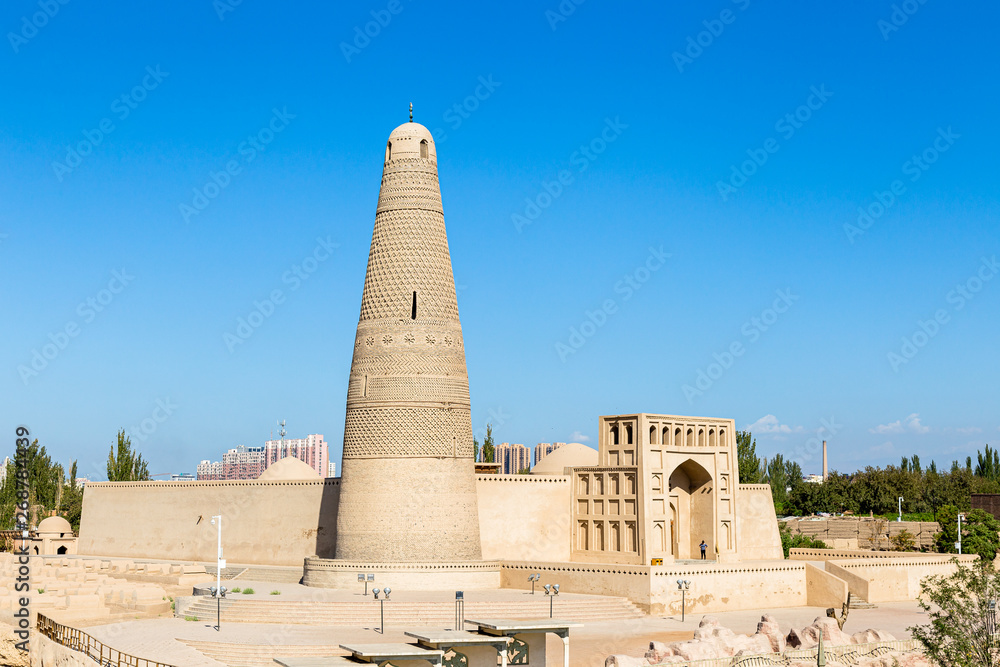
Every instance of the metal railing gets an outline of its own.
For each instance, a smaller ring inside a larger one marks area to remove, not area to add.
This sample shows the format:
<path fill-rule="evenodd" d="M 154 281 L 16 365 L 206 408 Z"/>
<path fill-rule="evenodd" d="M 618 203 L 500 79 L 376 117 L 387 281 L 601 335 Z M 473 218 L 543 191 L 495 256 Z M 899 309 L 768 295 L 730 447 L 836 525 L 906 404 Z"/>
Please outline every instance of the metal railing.
<path fill-rule="evenodd" d="M 791 649 L 781 653 L 758 654 L 674 663 L 659 663 L 650 667 L 715 667 L 785 667 L 795 662 L 808 661 L 816 662 L 818 649 L 814 647 L 809 649 Z M 891 653 L 916 653 L 922 650 L 920 643 L 916 640 L 903 640 L 828 647 L 823 647 L 828 661 L 834 660 L 840 664 L 851 666 L 858 665 L 861 660 L 875 658 Z"/>
<path fill-rule="evenodd" d="M 62 645 L 86 655 L 103 667 L 175 667 L 167 664 L 130 655 L 108 646 L 81 630 L 60 624 L 42 614 L 38 614 L 36 628 L 39 633 Z"/>

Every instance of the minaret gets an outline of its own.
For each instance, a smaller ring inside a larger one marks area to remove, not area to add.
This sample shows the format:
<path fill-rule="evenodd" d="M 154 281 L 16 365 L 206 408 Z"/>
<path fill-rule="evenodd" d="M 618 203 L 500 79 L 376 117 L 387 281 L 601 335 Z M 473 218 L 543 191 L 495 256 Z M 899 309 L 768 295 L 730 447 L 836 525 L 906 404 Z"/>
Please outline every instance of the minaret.
<path fill-rule="evenodd" d="M 340 498 L 337 518 L 336 559 L 377 562 L 457 562 L 481 560 L 481 553 L 468 376 L 438 178 L 435 144 L 430 131 L 411 120 L 392 131 L 388 140 L 348 388 Z"/>

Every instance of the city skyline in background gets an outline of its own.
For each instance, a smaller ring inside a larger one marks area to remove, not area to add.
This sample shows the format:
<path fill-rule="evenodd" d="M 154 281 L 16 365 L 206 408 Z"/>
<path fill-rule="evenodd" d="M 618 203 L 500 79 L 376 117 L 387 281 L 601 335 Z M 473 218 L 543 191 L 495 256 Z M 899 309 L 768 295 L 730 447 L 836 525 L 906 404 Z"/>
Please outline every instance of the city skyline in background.
<path fill-rule="evenodd" d="M 741 0 L 682 6 L 580 4 L 568 15 L 554 2 L 446 7 L 368 3 L 288 9 L 243 2 L 220 14 L 210 3 L 150 8 L 116 1 L 96 6 L 62 4 L 43 26 L 27 30 L 40 5 L 19 0 L 0 7 L 0 87 L 8 93 L 0 110 L 0 251 L 5 329 L 0 354 L 4 430 L 26 423 L 57 461 L 79 460 L 81 477 L 103 478 L 108 449 L 123 427 L 154 472 L 190 471 L 211 442 L 223 449 L 260 441 L 279 415 L 303 433 L 327 434 L 331 460 L 340 460 L 348 376 L 387 136 L 409 114 L 433 131 L 470 382 L 473 429 L 481 443 L 489 422 L 498 442 L 578 442 L 595 447 L 599 415 L 645 412 L 732 418 L 755 434 L 759 456 L 798 459 L 806 473 L 819 470 L 816 442 L 828 440 L 831 470 L 850 471 L 916 454 L 945 468 L 1000 437 L 996 390 L 1000 205 L 994 177 L 999 103 L 991 31 L 1000 7 L 923 3 L 900 15 L 892 2 L 777 7 Z"/>

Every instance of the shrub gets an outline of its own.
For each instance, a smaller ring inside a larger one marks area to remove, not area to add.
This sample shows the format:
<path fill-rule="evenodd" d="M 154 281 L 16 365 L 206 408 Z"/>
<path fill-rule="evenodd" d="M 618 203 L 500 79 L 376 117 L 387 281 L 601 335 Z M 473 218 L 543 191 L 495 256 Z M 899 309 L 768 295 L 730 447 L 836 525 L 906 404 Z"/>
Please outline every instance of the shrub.
<path fill-rule="evenodd" d="M 800 533 L 792 534 L 790 529 L 786 523 L 780 523 L 780 536 L 785 559 L 789 558 L 789 550 L 793 548 L 820 549 L 824 549 L 829 548 L 827 544 L 821 540 Z"/>
<path fill-rule="evenodd" d="M 270 595 L 280 595 L 281 593 L 280 591 L 275 589 L 275 590 L 270 591 Z"/>
<path fill-rule="evenodd" d="M 240 587 L 235 587 L 237 588 L 233 588 L 231 592 L 234 593 L 241 593 L 242 591 Z"/>
<path fill-rule="evenodd" d="M 942 667 L 1000 667 L 1000 654 L 996 651 L 993 633 L 995 622 L 991 605 L 1000 595 L 1000 578 L 989 561 L 980 560 L 972 566 L 960 565 L 956 559 L 951 559 L 957 570 L 949 576 L 938 575 L 927 577 L 922 581 L 919 603 L 929 619 L 929 624 L 909 628 L 913 637 L 922 644 L 927 657 Z"/>
<path fill-rule="evenodd" d="M 195 616 L 193 616 L 185 615 L 184 619 L 186 620 L 184 621 L 196 621 L 199 619 Z"/>
<path fill-rule="evenodd" d="M 252 588 L 248 587 L 243 589 L 242 593 L 248 595 L 254 594 L 255 592 L 256 591 Z"/>

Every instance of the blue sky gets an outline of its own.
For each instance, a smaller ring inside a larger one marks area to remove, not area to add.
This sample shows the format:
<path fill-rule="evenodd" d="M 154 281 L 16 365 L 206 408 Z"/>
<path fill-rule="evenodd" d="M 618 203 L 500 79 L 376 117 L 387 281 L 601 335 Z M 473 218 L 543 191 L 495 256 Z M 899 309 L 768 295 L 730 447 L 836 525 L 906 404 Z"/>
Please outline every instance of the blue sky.
<path fill-rule="evenodd" d="M 819 471 L 816 438 L 829 440 L 831 467 L 849 471 L 914 453 L 947 464 L 997 440 L 1000 302 L 997 167 L 998 68 L 993 33 L 1000 11 L 993 3 L 764 3 L 757 0 L 618 4 L 562 1 L 435 5 L 414 0 L 285 4 L 204 0 L 164 5 L 12 0 L 0 8 L 0 314 L 0 412 L 12 451 L 15 425 L 24 423 L 62 461 L 79 458 L 81 474 L 99 479 L 116 430 L 126 427 L 156 473 L 187 471 L 236 444 L 260 445 L 283 418 L 292 437 L 324 433 L 339 463 L 347 383 L 386 138 L 414 103 L 415 119 L 434 131 L 470 377 L 475 431 L 492 421 L 499 441 L 577 440 L 596 445 L 597 415 L 640 411 L 730 417 L 756 432 L 759 452 L 800 458 L 806 471 Z M 235 345 L 240 317 L 260 324 Z"/>

